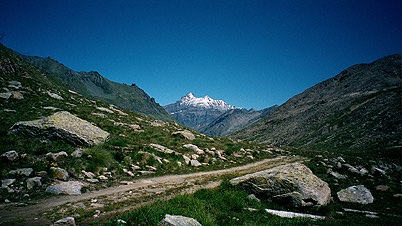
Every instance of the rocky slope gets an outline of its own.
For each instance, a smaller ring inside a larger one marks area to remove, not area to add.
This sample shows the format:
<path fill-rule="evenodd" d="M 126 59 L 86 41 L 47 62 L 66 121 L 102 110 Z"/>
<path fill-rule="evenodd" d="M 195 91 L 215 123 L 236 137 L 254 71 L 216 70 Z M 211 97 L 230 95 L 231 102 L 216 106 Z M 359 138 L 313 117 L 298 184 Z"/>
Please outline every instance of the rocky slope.
<path fill-rule="evenodd" d="M 271 114 L 249 127 L 235 134 L 234 137 L 279 145 L 287 145 L 322 150 L 359 150 L 363 151 L 376 150 L 385 155 L 397 155 L 402 145 L 402 138 L 401 97 L 401 53 L 385 57 L 369 64 L 361 64 L 352 66 L 334 77 L 318 84 L 295 96 L 279 107 Z"/>
<path fill-rule="evenodd" d="M 22 58 L 40 69 L 49 77 L 57 80 L 57 81 L 62 83 L 70 89 L 83 95 L 89 98 L 95 98 L 114 105 L 165 121 L 171 121 L 172 119 L 162 107 L 158 104 L 141 89 L 134 84 L 130 86 L 114 82 L 107 79 L 95 71 L 87 72 L 77 72 L 50 58 L 46 58 L 30 56 L 22 56 Z"/>
<path fill-rule="evenodd" d="M 215 119 L 201 130 L 202 133 L 215 136 L 225 136 L 235 132 L 248 126 L 271 113 L 277 106 L 272 107 L 261 110 L 257 110 L 251 109 L 250 110 L 244 109 L 232 109 L 227 111 Z"/>

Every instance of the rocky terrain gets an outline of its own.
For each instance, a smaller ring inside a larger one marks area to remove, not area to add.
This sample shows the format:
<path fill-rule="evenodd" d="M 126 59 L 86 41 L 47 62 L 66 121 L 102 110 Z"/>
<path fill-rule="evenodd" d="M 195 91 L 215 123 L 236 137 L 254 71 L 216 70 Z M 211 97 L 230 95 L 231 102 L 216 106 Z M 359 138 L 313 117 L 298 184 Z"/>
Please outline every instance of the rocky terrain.
<path fill-rule="evenodd" d="M 137 112 L 158 119 L 166 121 L 171 121 L 172 119 L 160 105 L 156 103 L 154 99 L 148 96 L 144 91 L 134 84 L 128 85 L 114 82 L 107 79 L 95 71 L 87 72 L 77 72 L 67 67 L 50 57 L 46 58 L 30 56 L 20 56 L 25 60 L 41 70 L 46 76 L 51 77 L 68 88 L 89 98 L 101 100 L 107 103 L 115 105 L 119 107 Z"/>
<path fill-rule="evenodd" d="M 214 136 L 225 136 L 231 134 L 248 126 L 271 113 L 277 106 L 273 106 L 262 110 L 256 110 L 252 109 L 248 110 L 244 109 L 232 109 L 227 111 L 215 119 L 202 129 L 201 130 L 202 133 Z"/>
<path fill-rule="evenodd" d="M 295 96 L 282 105 L 275 109 L 272 113 L 251 126 L 233 135 L 233 137 L 279 145 L 283 145 L 320 150 L 337 150 L 341 151 L 366 152 L 370 150 L 377 154 L 387 155 L 400 158 L 400 150 L 402 146 L 402 120 L 400 116 L 401 110 L 401 83 L 402 79 L 401 64 L 401 54 L 385 57 L 369 64 L 363 64 L 355 65 L 343 71 L 336 76 L 320 83 Z"/>

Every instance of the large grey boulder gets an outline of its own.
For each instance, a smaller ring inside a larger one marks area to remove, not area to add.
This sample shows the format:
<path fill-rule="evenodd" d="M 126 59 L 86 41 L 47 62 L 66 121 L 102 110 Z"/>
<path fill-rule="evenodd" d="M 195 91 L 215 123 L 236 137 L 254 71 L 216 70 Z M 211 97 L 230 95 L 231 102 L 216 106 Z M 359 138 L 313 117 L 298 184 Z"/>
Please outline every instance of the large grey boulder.
<path fill-rule="evenodd" d="M 374 198 L 369 190 L 363 185 L 355 185 L 339 191 L 338 193 L 337 191 L 337 195 L 340 201 L 345 202 L 349 202 L 363 204 L 368 204 L 373 202 Z"/>
<path fill-rule="evenodd" d="M 159 223 L 159 226 L 202 226 L 198 221 L 192 218 L 182 216 L 178 215 L 172 215 L 166 214 L 164 219 Z"/>
<path fill-rule="evenodd" d="M 283 204 L 297 207 L 301 206 L 318 205 L 325 205 L 330 202 L 331 192 L 327 183 L 323 181 L 312 173 L 311 169 L 300 163 L 292 163 L 280 166 L 274 168 L 235 178 L 229 181 L 233 185 L 239 185 L 258 197 L 264 198 L 276 201 Z"/>
<path fill-rule="evenodd" d="M 47 192 L 58 195 L 60 194 L 75 195 L 80 195 L 82 187 L 86 186 L 87 185 L 82 182 L 78 181 L 71 181 L 63 182 L 59 181 L 54 184 L 49 186 L 46 188 L 46 192 Z"/>
<path fill-rule="evenodd" d="M 59 111 L 48 117 L 42 119 L 31 121 L 24 121 L 15 123 L 9 130 L 9 134 L 26 134 L 34 137 L 38 137 L 50 140 L 60 139 L 78 145 L 90 146 L 101 143 L 107 140 L 109 136 L 108 132 L 104 131 L 98 127 L 93 125 L 89 122 L 79 118 L 66 111 Z"/>

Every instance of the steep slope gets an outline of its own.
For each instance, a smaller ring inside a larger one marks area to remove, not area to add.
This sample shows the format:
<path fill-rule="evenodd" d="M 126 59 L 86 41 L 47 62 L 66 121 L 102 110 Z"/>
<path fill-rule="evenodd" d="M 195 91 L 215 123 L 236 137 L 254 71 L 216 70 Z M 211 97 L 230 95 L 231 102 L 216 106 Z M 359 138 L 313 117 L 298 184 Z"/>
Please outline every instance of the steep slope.
<path fill-rule="evenodd" d="M 164 106 L 167 112 L 169 112 L 176 120 L 182 124 L 198 131 L 200 131 L 206 126 L 218 117 L 227 111 L 236 108 L 220 100 L 215 100 L 207 96 L 200 98 L 195 97 L 192 93 L 188 93 L 175 103 Z"/>
<path fill-rule="evenodd" d="M 149 97 L 145 92 L 134 84 L 130 86 L 111 81 L 105 78 L 97 72 L 93 71 L 89 72 L 77 72 L 50 58 L 46 58 L 29 56 L 22 56 L 24 60 L 26 60 L 46 73 L 48 77 L 55 79 L 62 83 L 70 89 L 75 91 L 89 98 L 95 98 L 117 106 L 153 117 L 159 119 L 167 121 L 171 121 L 172 119 L 160 105 L 156 103 L 154 99 Z"/>
<path fill-rule="evenodd" d="M 401 54 L 384 57 L 372 63 L 355 65 L 345 70 L 336 76 L 312 87 L 300 94 L 290 99 L 284 104 L 277 108 L 274 112 L 258 122 L 234 135 L 237 138 L 260 141 L 273 144 L 293 146 L 324 150 L 382 150 L 383 154 L 397 154 L 400 150 L 402 143 L 401 90 Z"/>
<path fill-rule="evenodd" d="M 204 128 L 201 131 L 202 133 L 215 136 L 225 136 L 235 132 L 246 127 L 271 113 L 277 106 L 272 107 L 261 110 L 256 110 L 250 109 L 252 110 L 242 109 L 232 109 L 227 111 L 214 120 Z"/>

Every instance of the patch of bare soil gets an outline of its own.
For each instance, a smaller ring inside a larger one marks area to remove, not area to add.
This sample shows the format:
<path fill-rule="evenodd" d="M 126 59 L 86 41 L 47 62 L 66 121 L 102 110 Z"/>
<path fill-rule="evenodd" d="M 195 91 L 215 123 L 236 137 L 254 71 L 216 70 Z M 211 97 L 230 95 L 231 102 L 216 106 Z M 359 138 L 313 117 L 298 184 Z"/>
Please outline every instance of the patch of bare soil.
<path fill-rule="evenodd" d="M 49 225 L 55 220 L 69 216 L 75 217 L 77 224 L 83 224 L 102 220 L 123 212 L 138 208 L 151 203 L 157 200 L 166 200 L 171 198 L 178 194 L 192 193 L 202 188 L 214 188 L 219 186 L 223 177 L 229 175 L 242 175 L 271 168 L 288 163 L 300 160 L 301 159 L 296 157 L 281 156 L 272 159 L 268 159 L 242 166 L 225 169 L 216 171 L 202 172 L 180 175 L 170 175 L 144 179 L 138 179 L 129 181 L 127 185 L 120 185 L 86 193 L 76 196 L 57 196 L 38 200 L 36 204 L 25 206 L 17 206 L 10 204 L 0 205 L 0 225 Z"/>

